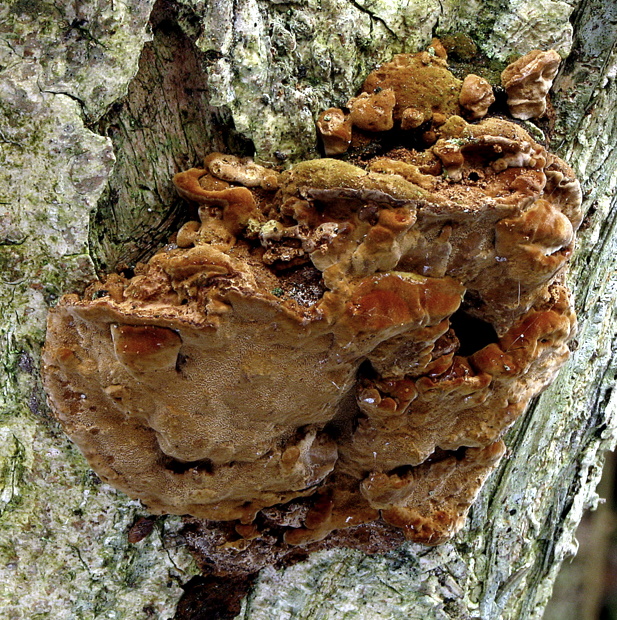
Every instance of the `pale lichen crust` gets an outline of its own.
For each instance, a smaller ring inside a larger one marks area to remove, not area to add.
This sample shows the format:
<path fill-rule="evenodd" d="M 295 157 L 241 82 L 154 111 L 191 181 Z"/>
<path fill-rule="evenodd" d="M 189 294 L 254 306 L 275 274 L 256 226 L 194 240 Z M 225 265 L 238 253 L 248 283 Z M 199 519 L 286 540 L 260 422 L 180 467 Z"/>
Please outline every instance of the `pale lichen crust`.
<path fill-rule="evenodd" d="M 210 554 L 253 554 L 252 568 L 268 560 L 263 545 L 279 549 L 310 545 L 329 536 L 349 545 L 342 531 L 400 532 L 408 540 L 437 545 L 458 531 L 481 486 L 505 452 L 502 436 L 564 363 L 576 321 L 563 275 L 581 218 L 581 189 L 571 169 L 512 121 L 486 115 L 494 101 L 491 85 L 474 75 L 461 82 L 448 71 L 444 49 L 435 41 L 428 52 L 399 56 L 370 75 L 347 109 L 329 109 L 317 120 L 327 153 L 345 156 L 303 162 L 281 172 L 229 155 L 214 153 L 199 167 L 180 173 L 173 179 L 181 196 L 198 205 L 198 219 L 187 222 L 164 248 L 129 276 L 114 274 L 90 287 L 84 296 L 66 295 L 50 314 L 44 358 L 45 383 L 55 415 L 103 480 L 143 501 L 154 514 L 170 513 L 229 523 L 209 549 Z"/>

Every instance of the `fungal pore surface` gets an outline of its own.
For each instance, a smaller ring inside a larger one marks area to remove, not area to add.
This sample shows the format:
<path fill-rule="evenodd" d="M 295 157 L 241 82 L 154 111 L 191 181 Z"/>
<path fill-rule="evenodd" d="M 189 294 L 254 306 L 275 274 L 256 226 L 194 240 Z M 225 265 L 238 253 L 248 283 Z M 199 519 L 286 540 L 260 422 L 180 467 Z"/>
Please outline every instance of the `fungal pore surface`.
<path fill-rule="evenodd" d="M 50 313 L 44 357 L 44 379 L 53 412 L 102 480 L 142 501 L 152 513 L 187 515 L 186 538 L 206 564 L 221 572 L 253 571 L 288 555 L 339 543 L 378 552 L 406 539 L 430 545 L 441 543 L 458 531 L 479 489 L 506 451 L 501 437 L 565 362 L 576 319 L 563 275 L 581 218 L 581 192 L 572 170 L 513 121 L 487 113 L 495 98 L 489 83 L 475 75 L 462 83 L 449 71 L 443 49 L 436 40 L 428 52 L 399 55 L 373 72 L 347 107 L 325 110 L 316 122 L 328 157 L 299 163 L 283 171 L 265 168 L 248 159 L 217 153 L 207 156 L 203 166 L 180 173 L 173 179 L 181 196 L 198 206 L 198 218 L 185 223 L 168 245 L 130 275 L 113 274 L 89 287 L 84 296 L 66 295 Z"/>

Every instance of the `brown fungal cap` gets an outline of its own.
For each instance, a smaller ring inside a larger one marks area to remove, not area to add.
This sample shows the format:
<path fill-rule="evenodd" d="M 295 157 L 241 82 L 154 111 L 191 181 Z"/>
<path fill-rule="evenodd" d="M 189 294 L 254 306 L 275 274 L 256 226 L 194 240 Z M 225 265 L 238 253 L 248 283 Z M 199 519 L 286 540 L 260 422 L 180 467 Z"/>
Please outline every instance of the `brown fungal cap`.
<path fill-rule="evenodd" d="M 350 116 L 351 123 L 355 126 L 366 131 L 380 132 L 387 131 L 393 128 L 393 110 L 397 100 L 393 88 L 386 88 L 384 89 L 376 89 L 374 93 L 363 92 L 357 97 L 351 99 L 347 105 L 351 111 Z"/>
<path fill-rule="evenodd" d="M 407 114 L 422 117 L 424 121 L 431 121 L 436 113 L 445 117 L 459 113 L 458 101 L 462 83 L 448 70 L 445 58 L 435 53 L 431 54 L 427 51 L 414 54 L 400 54 L 395 56 L 391 62 L 384 64 L 369 75 L 365 81 L 362 89 L 364 96 L 391 90 L 394 96 L 393 119 L 400 122 L 406 110 L 411 109 Z"/>
<path fill-rule="evenodd" d="M 459 103 L 468 113 L 470 119 L 475 120 L 483 118 L 487 113 L 489 108 L 495 101 L 492 87 L 487 80 L 476 75 L 470 74 L 464 78 L 459 97 Z"/>
<path fill-rule="evenodd" d="M 338 108 L 329 108 L 320 114 L 317 123 L 318 132 L 322 140 L 326 156 L 338 155 L 347 151 L 351 143 L 352 135 L 351 118 Z"/>
<path fill-rule="evenodd" d="M 50 312 L 44 358 L 44 378 L 53 411 L 102 479 L 144 502 L 153 513 L 183 514 L 208 520 L 198 527 L 201 542 L 194 545 L 227 572 L 232 564 L 249 573 L 300 548 L 315 549 L 327 544 L 349 544 L 358 535 L 362 549 L 383 550 L 405 538 L 427 544 L 441 543 L 457 531 L 480 488 L 505 451 L 501 437 L 565 361 L 575 321 L 563 274 L 580 220 L 580 188 L 569 166 L 534 141 L 521 127 L 503 119 L 486 118 L 472 125 L 460 117 L 461 106 L 475 116 L 471 100 L 485 107 L 487 98 L 469 94 L 446 68 L 445 53 L 434 42 L 432 54 L 400 55 L 369 76 L 349 115 L 335 108 L 322 113 L 318 122 L 326 149 L 339 153 L 355 148 L 351 131 L 389 132 L 389 144 L 403 131 L 399 145 L 374 157 L 308 160 L 278 174 L 251 161 L 215 152 L 199 167 L 180 173 L 173 179 L 180 194 L 199 206 L 199 219 L 185 223 L 172 243 L 137 268 L 132 279 L 115 274 L 89 288 L 83 298 L 69 294 Z M 427 149 L 410 149 L 409 131 L 425 136 L 428 123 L 433 136 Z"/>
<path fill-rule="evenodd" d="M 540 117 L 545 113 L 548 93 L 557 74 L 561 60 L 559 54 L 553 50 L 545 51 L 533 50 L 505 68 L 501 76 L 502 85 L 506 90 L 508 97 L 508 105 L 512 116 L 517 119 L 526 120 Z"/>

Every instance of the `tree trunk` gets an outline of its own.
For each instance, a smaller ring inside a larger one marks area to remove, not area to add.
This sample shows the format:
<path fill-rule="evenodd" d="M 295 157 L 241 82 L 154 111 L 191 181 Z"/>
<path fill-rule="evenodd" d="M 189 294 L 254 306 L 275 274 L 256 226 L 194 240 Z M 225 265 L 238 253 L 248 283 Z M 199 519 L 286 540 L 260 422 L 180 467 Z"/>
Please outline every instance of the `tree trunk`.
<path fill-rule="evenodd" d="M 0 444 L 0 608 L 5 618 L 172 619 L 184 585 L 198 572 L 180 538 L 180 518 L 159 519 L 152 535 L 130 544 L 126 533 L 138 517 L 148 515 L 140 505 L 98 480 L 49 415 L 40 384 L 39 363 L 47 310 L 63 293 L 81 291 L 97 274 L 138 260 L 160 246 L 184 215 L 170 183 L 172 174 L 198 162 L 208 151 L 252 152 L 264 163 L 279 163 L 317 156 L 314 119 L 321 109 L 346 103 L 371 69 L 396 53 L 422 50 L 434 34 L 463 33 L 473 39 L 499 72 L 504 60 L 537 48 L 553 48 L 568 57 L 554 86 L 556 121 L 552 149 L 572 165 L 583 185 L 586 214 L 570 276 L 580 322 L 576 350 L 556 381 L 506 436 L 511 455 L 491 477 L 471 512 L 464 530 L 450 542 L 432 549 L 409 544 L 381 557 L 341 549 L 322 552 L 286 570 L 264 569 L 242 605 L 241 619 L 281 618 L 540 619 L 562 560 L 575 552 L 574 531 L 585 509 L 594 506 L 604 451 L 613 447 L 617 426 L 614 387 L 616 371 L 617 225 L 616 5 L 610 0 L 522 0 L 490 1 L 436 0 L 168 0 L 84 1 L 5 0 L 0 6 L 0 231 L 2 372 Z M 202 610 L 183 618 L 215 617 Z"/>

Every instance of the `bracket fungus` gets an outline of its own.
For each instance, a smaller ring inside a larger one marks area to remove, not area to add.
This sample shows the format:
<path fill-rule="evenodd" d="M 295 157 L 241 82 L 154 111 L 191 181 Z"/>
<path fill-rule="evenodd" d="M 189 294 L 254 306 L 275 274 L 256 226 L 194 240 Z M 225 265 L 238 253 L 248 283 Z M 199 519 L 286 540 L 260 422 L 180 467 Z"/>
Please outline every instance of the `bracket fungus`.
<path fill-rule="evenodd" d="M 198 206 L 199 219 L 187 222 L 168 245 L 128 276 L 115 274 L 91 285 L 83 297 L 67 294 L 50 313 L 44 357 L 44 379 L 53 412 L 102 479 L 143 502 L 152 513 L 189 515 L 188 543 L 221 572 L 253 571 L 284 556 L 330 544 L 354 545 L 370 551 L 383 550 L 406 539 L 430 545 L 441 543 L 458 531 L 481 486 L 506 451 L 501 438 L 533 397 L 548 385 L 566 359 L 576 320 L 564 275 L 581 217 L 581 192 L 572 170 L 514 122 L 493 115 L 470 125 L 462 116 L 461 102 L 476 117 L 485 115 L 466 104 L 492 101 L 484 82 L 458 80 L 449 72 L 442 47 L 441 52 L 400 55 L 371 74 L 348 110 L 330 109 L 318 119 L 327 154 L 345 155 L 302 162 L 283 171 L 269 170 L 249 160 L 214 152 L 202 166 L 175 175 L 174 182 L 181 196 Z"/>
<path fill-rule="evenodd" d="M 464 79 L 459 97 L 459 102 L 462 108 L 466 110 L 471 120 L 478 120 L 486 116 L 489 108 L 495 101 L 493 90 L 489 82 L 483 78 L 473 74 L 469 74 Z"/>
<path fill-rule="evenodd" d="M 559 54 L 554 50 L 545 51 L 533 50 L 508 66 L 501 74 L 501 80 L 507 94 L 510 113 L 514 118 L 525 120 L 542 117 L 546 110 L 548 93 L 557 74 L 561 60 Z"/>

